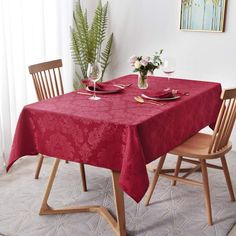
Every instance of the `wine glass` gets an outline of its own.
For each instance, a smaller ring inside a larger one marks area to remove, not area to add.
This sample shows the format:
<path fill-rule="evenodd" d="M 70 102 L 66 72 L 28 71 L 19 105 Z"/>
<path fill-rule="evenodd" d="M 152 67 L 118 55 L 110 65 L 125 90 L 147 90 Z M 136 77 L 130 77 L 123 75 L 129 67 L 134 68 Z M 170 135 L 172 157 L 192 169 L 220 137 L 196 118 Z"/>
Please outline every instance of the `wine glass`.
<path fill-rule="evenodd" d="M 176 65 L 175 59 L 173 58 L 166 58 L 163 60 L 162 67 L 162 71 L 166 74 L 168 79 L 168 83 L 169 83 L 171 76 L 175 71 Z M 167 90 L 171 89 L 169 88 L 165 89 Z"/>
<path fill-rule="evenodd" d="M 89 99 L 94 100 L 98 100 L 101 98 L 96 96 L 96 82 L 100 79 L 101 75 L 101 68 L 99 63 L 95 61 L 94 63 L 89 63 L 88 65 L 87 72 L 87 76 L 89 80 L 93 81 L 94 85 L 93 88 L 94 86 L 94 92 L 92 97 L 89 97 Z"/>

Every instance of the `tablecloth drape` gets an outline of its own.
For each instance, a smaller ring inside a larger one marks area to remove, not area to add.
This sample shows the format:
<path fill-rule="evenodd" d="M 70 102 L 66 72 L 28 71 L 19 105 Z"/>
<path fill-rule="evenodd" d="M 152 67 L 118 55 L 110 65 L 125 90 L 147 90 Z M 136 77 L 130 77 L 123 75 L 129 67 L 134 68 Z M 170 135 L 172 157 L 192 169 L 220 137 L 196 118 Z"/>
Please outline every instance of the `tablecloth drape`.
<path fill-rule="evenodd" d="M 139 95 L 145 91 L 137 88 L 137 75 L 127 75 L 106 83 L 132 83 L 134 84 L 120 93 L 101 95 L 101 101 L 90 101 L 87 96 L 73 92 L 47 100 L 25 106 L 20 115 L 14 137 L 8 168 L 19 158 L 26 155 L 35 155 L 39 153 L 62 159 L 120 171 L 119 184 L 125 192 L 138 202 L 142 199 L 148 187 L 149 182 L 146 168 L 147 164 L 172 149 L 203 128 L 215 122 L 221 103 L 220 99 L 221 87 L 219 83 L 177 79 L 172 79 L 168 82 L 166 78 L 155 77 L 151 76 L 148 79 L 149 87 L 147 91 L 152 92 L 161 90 L 169 86 L 183 93 L 189 92 L 190 96 L 184 96 L 174 101 L 165 102 L 165 106 L 158 106 L 150 104 L 140 104 L 134 101 L 134 96 Z"/>

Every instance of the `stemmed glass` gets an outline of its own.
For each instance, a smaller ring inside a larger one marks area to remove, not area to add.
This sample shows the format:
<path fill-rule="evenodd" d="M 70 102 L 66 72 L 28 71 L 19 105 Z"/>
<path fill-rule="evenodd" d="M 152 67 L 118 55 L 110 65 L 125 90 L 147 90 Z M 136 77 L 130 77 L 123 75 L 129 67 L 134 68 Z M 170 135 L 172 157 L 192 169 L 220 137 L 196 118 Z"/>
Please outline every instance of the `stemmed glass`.
<path fill-rule="evenodd" d="M 176 67 L 176 63 L 174 58 L 166 58 L 163 60 L 162 67 L 162 71 L 166 74 L 168 79 L 168 83 L 169 83 L 171 76 L 175 71 Z M 171 88 L 166 88 L 169 89 Z"/>
<path fill-rule="evenodd" d="M 94 86 L 94 91 L 93 96 L 89 97 L 89 99 L 94 100 L 98 100 L 102 98 L 96 96 L 96 82 L 100 79 L 101 75 L 101 69 L 100 64 L 96 61 L 93 63 L 90 63 L 88 64 L 87 73 L 88 80 L 89 78 L 92 82 L 93 80 L 94 85 L 93 88 Z"/>

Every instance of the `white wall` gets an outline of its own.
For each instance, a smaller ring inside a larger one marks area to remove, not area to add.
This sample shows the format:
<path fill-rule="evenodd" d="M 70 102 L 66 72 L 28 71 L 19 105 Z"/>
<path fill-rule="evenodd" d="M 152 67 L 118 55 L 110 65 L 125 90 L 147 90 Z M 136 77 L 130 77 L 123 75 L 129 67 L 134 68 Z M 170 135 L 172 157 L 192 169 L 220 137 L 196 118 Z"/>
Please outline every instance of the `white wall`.
<path fill-rule="evenodd" d="M 128 63 L 128 59 L 132 54 L 141 55 L 151 55 L 156 51 L 163 48 L 166 55 L 171 55 L 176 58 L 177 64 L 176 72 L 174 76 L 182 78 L 220 82 L 224 88 L 232 87 L 236 87 L 236 26 L 235 28 L 236 16 L 235 12 L 236 6 L 236 0 L 228 0 L 225 33 L 189 32 L 179 30 L 180 8 L 181 0 L 109 0 L 109 28 L 114 34 L 114 42 L 112 62 L 108 70 L 107 79 L 113 78 L 125 74 L 132 73 L 132 69 Z M 234 132 L 232 140 L 234 144 L 234 150 L 236 150 L 236 132 Z M 157 71 L 156 74 L 161 75 L 161 71 Z"/>

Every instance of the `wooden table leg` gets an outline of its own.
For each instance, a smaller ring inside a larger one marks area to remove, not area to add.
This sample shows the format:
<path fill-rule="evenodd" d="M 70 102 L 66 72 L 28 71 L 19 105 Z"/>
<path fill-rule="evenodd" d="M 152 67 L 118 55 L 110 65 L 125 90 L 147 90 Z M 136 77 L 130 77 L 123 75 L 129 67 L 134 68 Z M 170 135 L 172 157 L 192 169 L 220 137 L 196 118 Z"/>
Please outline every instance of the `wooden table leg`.
<path fill-rule="evenodd" d="M 87 192 L 87 186 L 86 177 L 84 164 L 79 164 L 80 166 L 81 180 L 83 188 L 83 191 L 86 192 Z"/>
<path fill-rule="evenodd" d="M 41 207 L 40 212 L 39 214 L 41 215 L 47 212 L 50 208 L 47 203 L 52 187 L 54 181 L 58 168 L 60 161 L 60 159 L 55 159 L 55 160 L 51 174 L 49 178 L 47 187 L 45 193 Z"/>
<path fill-rule="evenodd" d="M 126 236 L 125 221 L 125 216 L 124 199 L 123 192 L 119 186 L 118 180 L 119 178 L 119 172 L 116 172 L 112 171 L 112 176 L 114 195 L 114 199 L 116 207 L 117 219 L 117 220 L 111 215 L 107 208 L 104 207 L 99 205 L 81 206 L 70 207 L 55 209 L 49 206 L 48 204 L 48 200 L 56 175 L 60 161 L 60 159 L 55 159 L 55 161 L 51 172 L 43 199 L 40 210 L 39 214 L 42 215 L 64 214 L 69 213 L 92 212 L 98 213 L 106 219 L 107 221 L 111 226 L 115 233 L 119 236 Z"/>
<path fill-rule="evenodd" d="M 119 177 L 120 173 L 118 172 L 112 171 L 112 179 L 113 185 L 114 199 L 116 208 L 117 222 L 117 234 L 121 236 L 126 236 L 125 215 L 124 200 L 124 195 L 122 190 L 119 185 L 118 180 L 119 182 Z"/>
<path fill-rule="evenodd" d="M 39 178 L 39 174 L 43 163 L 44 157 L 42 154 L 38 154 L 40 155 L 39 158 L 36 170 L 35 175 L 35 179 L 38 179 Z"/>

